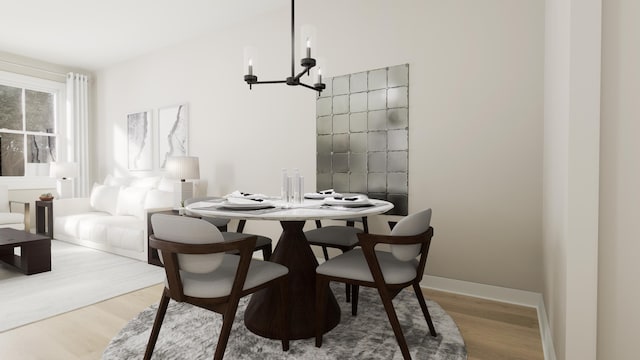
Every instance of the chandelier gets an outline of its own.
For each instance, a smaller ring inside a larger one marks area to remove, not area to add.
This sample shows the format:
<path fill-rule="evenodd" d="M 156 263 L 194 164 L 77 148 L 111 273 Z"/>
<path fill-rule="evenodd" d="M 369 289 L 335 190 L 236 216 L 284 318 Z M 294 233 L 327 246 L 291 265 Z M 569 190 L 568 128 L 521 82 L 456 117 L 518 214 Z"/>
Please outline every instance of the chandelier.
<path fill-rule="evenodd" d="M 321 69 L 318 69 L 316 83 L 312 85 L 305 84 L 299 80 L 305 73 L 308 77 L 310 73 L 310 69 L 316 66 L 316 60 L 311 57 L 311 46 L 309 38 L 306 41 L 306 56 L 300 60 L 300 64 L 304 69 L 296 75 L 295 70 L 295 56 L 294 43 L 295 33 L 294 0 L 291 0 L 291 76 L 283 80 L 259 81 L 257 76 L 253 74 L 253 66 L 251 57 L 248 61 L 247 67 L 248 73 L 244 76 L 244 80 L 248 85 L 251 90 L 253 84 L 270 84 L 285 83 L 291 86 L 302 86 L 320 93 L 327 87 L 322 81 Z"/>

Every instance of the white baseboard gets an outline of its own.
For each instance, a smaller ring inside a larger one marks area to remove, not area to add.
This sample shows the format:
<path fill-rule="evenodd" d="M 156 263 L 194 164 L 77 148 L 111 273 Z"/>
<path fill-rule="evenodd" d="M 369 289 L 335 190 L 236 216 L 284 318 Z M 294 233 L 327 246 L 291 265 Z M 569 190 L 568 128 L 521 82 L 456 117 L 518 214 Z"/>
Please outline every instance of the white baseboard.
<path fill-rule="evenodd" d="M 490 300 L 513 304 L 523 306 L 536 308 L 544 356 L 545 360 L 556 360 L 556 356 L 547 315 L 542 294 L 534 292 L 520 290 L 476 283 L 433 276 L 425 275 L 421 283 L 421 287 L 437 290 Z"/>

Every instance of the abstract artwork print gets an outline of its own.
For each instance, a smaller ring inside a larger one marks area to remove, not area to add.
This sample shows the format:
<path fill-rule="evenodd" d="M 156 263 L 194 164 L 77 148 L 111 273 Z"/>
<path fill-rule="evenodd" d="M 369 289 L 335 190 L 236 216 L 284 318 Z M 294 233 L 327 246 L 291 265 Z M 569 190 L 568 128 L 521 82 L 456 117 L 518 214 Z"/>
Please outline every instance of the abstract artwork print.
<path fill-rule="evenodd" d="M 188 156 L 188 121 L 187 104 L 180 105 L 163 108 L 158 110 L 158 133 L 159 167 L 164 169 L 168 157 L 173 156 Z"/>
<path fill-rule="evenodd" d="M 128 170 L 152 170 L 153 156 L 151 138 L 151 111 L 141 112 L 129 114 L 127 116 L 128 157 Z"/>

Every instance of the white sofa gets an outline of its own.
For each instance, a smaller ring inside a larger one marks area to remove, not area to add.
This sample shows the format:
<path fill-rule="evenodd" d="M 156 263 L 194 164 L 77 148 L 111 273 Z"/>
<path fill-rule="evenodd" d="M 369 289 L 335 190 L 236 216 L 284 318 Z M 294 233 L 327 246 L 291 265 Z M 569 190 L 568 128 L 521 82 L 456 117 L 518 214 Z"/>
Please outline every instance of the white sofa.
<path fill-rule="evenodd" d="M 108 175 L 103 184 L 94 184 L 90 197 L 84 198 L 55 199 L 53 205 L 53 227 L 55 239 L 93 248 L 144 261 L 148 261 L 148 246 L 147 215 L 151 212 L 168 210 L 174 207 L 174 198 L 173 187 L 176 182 L 159 177 L 131 178 L 117 178 Z M 194 191 L 194 195 L 206 194 L 206 181 L 197 181 Z"/>

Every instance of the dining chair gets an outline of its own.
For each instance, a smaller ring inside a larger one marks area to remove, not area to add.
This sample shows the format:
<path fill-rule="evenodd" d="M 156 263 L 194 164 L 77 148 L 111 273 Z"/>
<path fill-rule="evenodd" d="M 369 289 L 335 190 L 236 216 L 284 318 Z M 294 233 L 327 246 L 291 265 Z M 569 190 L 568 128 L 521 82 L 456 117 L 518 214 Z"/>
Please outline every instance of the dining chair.
<path fill-rule="evenodd" d="M 273 250 L 272 243 L 272 239 L 261 235 L 247 234 L 243 233 L 246 221 L 247 220 L 240 220 L 237 228 L 235 232 L 228 232 L 228 225 L 230 219 L 207 217 L 203 217 L 194 214 L 187 211 L 187 215 L 192 216 L 200 217 L 216 226 L 221 231 L 225 241 L 231 241 L 242 238 L 248 235 L 253 235 L 257 237 L 257 239 L 254 251 L 262 251 L 263 259 L 269 261 Z M 197 197 L 185 200 L 185 206 L 197 202 L 218 199 L 217 197 Z"/>
<path fill-rule="evenodd" d="M 154 234 L 149 239 L 150 246 L 158 250 L 166 272 L 165 285 L 145 353 L 144 359 L 151 358 L 170 299 L 179 302 L 185 302 L 218 313 L 222 315 L 222 326 L 214 355 L 214 360 L 223 359 L 224 354 L 240 298 L 270 286 L 277 286 L 279 290 L 279 303 L 275 326 L 281 327 L 283 332 L 282 347 L 284 352 L 289 349 L 289 307 L 288 270 L 285 266 L 267 261 L 255 260 L 250 258 L 257 238 L 253 235 L 249 235 L 244 238 L 226 242 L 219 230 L 211 223 L 201 219 L 185 216 L 178 216 L 163 214 L 154 214 L 151 218 Z M 232 250 L 238 251 L 239 255 L 226 253 Z"/>
<path fill-rule="evenodd" d="M 316 268 L 316 317 L 316 346 L 321 348 L 323 331 L 321 320 L 324 316 L 325 300 L 330 281 L 349 283 L 355 289 L 351 305 L 357 307 L 357 288 L 361 286 L 372 287 L 377 289 L 404 359 L 411 359 L 407 344 L 392 302 L 393 298 L 403 289 L 409 286 L 413 287 L 431 335 L 436 338 L 437 334 L 423 296 L 420 286 L 434 229 L 430 225 L 432 210 L 427 209 L 407 216 L 397 223 L 389 235 L 358 233 L 360 248 L 346 252 L 323 263 Z M 390 252 L 375 250 L 378 244 L 390 244 Z"/>
<path fill-rule="evenodd" d="M 325 261 L 329 259 L 328 248 L 335 248 L 340 250 L 344 253 L 355 248 L 358 244 L 357 234 L 362 233 L 368 233 L 368 226 L 367 217 L 346 219 L 346 226 L 337 225 L 323 226 L 320 220 L 315 220 L 316 228 L 305 232 L 305 236 L 310 245 L 321 246 Z M 350 303 L 352 291 L 350 283 L 345 285 L 346 297 L 346 301 Z M 362 222 L 363 230 L 354 226 L 356 222 Z"/>

